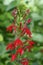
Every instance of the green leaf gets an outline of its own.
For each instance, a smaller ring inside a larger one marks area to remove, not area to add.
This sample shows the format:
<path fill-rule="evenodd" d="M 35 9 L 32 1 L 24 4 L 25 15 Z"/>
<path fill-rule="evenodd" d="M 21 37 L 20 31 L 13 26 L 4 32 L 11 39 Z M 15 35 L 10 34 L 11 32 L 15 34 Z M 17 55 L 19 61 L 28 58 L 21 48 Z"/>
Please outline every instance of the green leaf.
<path fill-rule="evenodd" d="M 35 41 L 43 43 L 43 35 L 42 35 L 38 33 L 33 33 L 32 35 L 32 39 Z"/>
<path fill-rule="evenodd" d="M 32 13 L 31 15 L 33 20 L 36 21 L 41 19 L 41 16 L 37 13 Z"/>
<path fill-rule="evenodd" d="M 4 43 L 1 43 L 0 46 L 0 56 L 1 56 L 6 52 Z"/>
<path fill-rule="evenodd" d="M 12 2 L 8 5 L 8 6 L 6 10 L 7 11 L 8 11 L 14 8 L 15 7 L 19 6 L 20 2 L 20 0 L 16 0 Z"/>
<path fill-rule="evenodd" d="M 4 35 L 0 34 L 0 42 L 4 41 L 3 40 L 3 36 Z"/>
<path fill-rule="evenodd" d="M 34 56 L 36 59 L 40 59 L 41 57 L 41 53 L 39 52 L 34 55 Z"/>
<path fill-rule="evenodd" d="M 1 61 L 0 64 L 0 65 L 4 65 Z"/>
<path fill-rule="evenodd" d="M 42 65 L 40 61 L 38 60 L 37 60 L 33 62 L 32 65 Z"/>

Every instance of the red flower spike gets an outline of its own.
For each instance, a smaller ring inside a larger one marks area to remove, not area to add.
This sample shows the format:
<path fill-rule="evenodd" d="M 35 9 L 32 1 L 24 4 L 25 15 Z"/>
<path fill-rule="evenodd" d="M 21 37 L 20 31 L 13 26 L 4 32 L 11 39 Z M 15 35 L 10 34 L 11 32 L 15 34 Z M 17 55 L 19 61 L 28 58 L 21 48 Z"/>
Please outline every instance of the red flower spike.
<path fill-rule="evenodd" d="M 31 19 L 28 19 L 26 22 L 29 24 L 31 21 Z"/>
<path fill-rule="evenodd" d="M 21 56 L 24 52 L 23 48 L 19 48 L 16 53 L 17 55 L 19 53 Z"/>
<path fill-rule="evenodd" d="M 21 64 L 24 65 L 28 65 L 29 63 L 27 59 L 25 57 L 23 60 L 22 58 Z"/>
<path fill-rule="evenodd" d="M 25 40 L 26 42 L 22 42 L 22 40 L 20 40 L 20 37 L 25 35 L 23 34 L 25 34 L 30 38 L 32 34 L 30 30 L 29 28 L 28 30 L 27 23 L 28 25 L 31 21 L 31 19 L 28 19 L 28 20 L 24 22 L 24 26 L 22 26 L 22 22 L 20 22 L 20 26 L 18 26 L 20 27 L 16 26 L 17 12 L 17 9 L 15 9 L 12 11 L 12 15 L 14 18 L 14 22 L 13 20 L 14 23 L 6 28 L 6 30 L 10 32 L 14 31 L 15 34 L 16 32 L 16 27 L 17 29 L 17 34 L 19 29 L 20 31 L 21 29 L 21 32 L 19 36 L 18 36 L 16 40 L 14 40 L 14 42 L 7 45 L 6 50 L 11 50 L 11 54 L 8 56 L 11 56 L 11 61 L 17 60 L 16 59 L 16 58 L 18 54 L 23 55 L 25 50 L 27 51 L 27 49 L 30 53 L 32 48 L 33 48 L 34 42 L 30 40 Z M 28 65 L 29 64 L 28 59 L 24 58 L 21 60 L 20 60 L 22 65 Z M 28 10 L 30 9 L 26 10 L 25 14 L 23 15 L 23 19 L 24 21 L 26 17 L 30 11 Z M 30 45 L 24 46 L 26 45 L 22 43 L 26 43 L 27 41 L 29 44 Z M 15 54 L 12 54 L 12 50 L 13 52 L 15 49 Z M 42 51 L 43 53 L 43 50 Z"/>
<path fill-rule="evenodd" d="M 23 46 L 23 42 L 18 38 L 14 41 L 14 47 L 16 47 L 20 45 L 21 46 Z"/>
<path fill-rule="evenodd" d="M 11 61 L 14 61 L 16 58 L 16 54 L 12 54 Z"/>
<path fill-rule="evenodd" d="M 13 50 L 13 44 L 11 43 L 7 45 L 6 50 Z"/>

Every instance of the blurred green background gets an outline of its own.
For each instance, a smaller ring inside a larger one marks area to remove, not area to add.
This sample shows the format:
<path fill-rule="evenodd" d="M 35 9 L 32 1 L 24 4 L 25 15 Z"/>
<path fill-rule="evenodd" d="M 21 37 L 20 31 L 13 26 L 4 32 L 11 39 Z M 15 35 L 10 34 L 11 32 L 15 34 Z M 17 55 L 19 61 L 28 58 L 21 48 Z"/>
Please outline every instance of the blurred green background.
<path fill-rule="evenodd" d="M 21 20 L 22 16 L 21 15 L 23 15 L 24 11 L 24 10 L 29 9 L 30 11 L 30 16 L 28 13 L 27 19 L 30 18 L 32 19 L 32 22 L 27 26 L 31 28 L 30 29 L 32 33 L 32 40 L 35 41 L 36 44 L 35 45 L 33 49 L 32 48 L 32 52 L 28 53 L 28 56 L 26 51 L 25 55 L 24 53 L 24 57 L 27 55 L 30 60 L 30 65 L 43 65 L 43 0 L 0 0 L 0 65 L 11 65 L 9 64 L 14 65 L 21 65 L 15 61 L 16 62 L 10 62 L 10 57 L 9 59 L 8 54 L 6 50 L 6 45 L 9 41 L 10 42 L 14 40 L 14 35 L 15 34 L 6 32 L 6 27 L 10 25 L 10 23 L 11 25 L 14 19 L 11 14 L 11 12 L 14 8 L 15 10 L 15 7 L 19 9 L 18 10 L 22 11 L 19 13 L 18 14 L 17 22 L 19 23 L 19 21 Z M 19 19 L 19 14 L 20 16 L 20 20 Z M 23 20 L 22 22 L 24 22 Z M 31 61 L 31 59 L 32 59 L 32 60 Z"/>

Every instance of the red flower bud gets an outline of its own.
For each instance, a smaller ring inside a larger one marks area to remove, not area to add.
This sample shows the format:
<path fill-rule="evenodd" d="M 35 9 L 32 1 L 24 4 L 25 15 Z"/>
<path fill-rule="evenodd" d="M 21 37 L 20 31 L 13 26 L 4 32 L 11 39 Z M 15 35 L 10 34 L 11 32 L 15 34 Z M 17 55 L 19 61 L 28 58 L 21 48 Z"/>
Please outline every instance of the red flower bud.
<path fill-rule="evenodd" d="M 16 58 L 16 54 L 12 54 L 11 61 L 14 61 Z"/>
<path fill-rule="evenodd" d="M 30 23 L 31 21 L 31 19 L 29 19 L 25 22 Z"/>

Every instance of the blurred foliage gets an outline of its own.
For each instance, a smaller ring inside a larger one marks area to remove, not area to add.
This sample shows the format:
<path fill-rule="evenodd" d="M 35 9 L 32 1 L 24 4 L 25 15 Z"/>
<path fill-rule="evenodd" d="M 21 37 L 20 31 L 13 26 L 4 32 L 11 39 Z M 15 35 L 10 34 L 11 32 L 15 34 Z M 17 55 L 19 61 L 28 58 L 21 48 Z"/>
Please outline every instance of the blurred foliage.
<path fill-rule="evenodd" d="M 6 32 L 6 27 L 12 24 L 12 22 L 13 22 L 14 18 L 12 17 L 11 12 L 14 8 L 17 8 L 19 11 L 22 11 L 18 13 L 18 19 L 17 20 L 18 21 L 18 24 L 21 20 L 22 19 L 22 16 L 24 14 L 24 12 L 26 9 L 29 9 L 30 10 L 30 15 L 26 18 L 31 17 L 32 18 L 32 21 L 30 25 L 27 26 L 30 27 L 30 29 L 32 31 L 32 40 L 34 40 L 36 44 L 34 45 L 34 48 L 33 48 L 31 53 L 28 53 L 28 55 L 27 55 L 27 52 L 24 53 L 24 56 L 21 57 L 28 57 L 30 59 L 30 65 L 43 65 L 43 51 L 41 53 L 40 50 L 43 50 L 43 0 L 15 0 L 11 2 L 9 5 L 6 5 L 2 3 L 4 2 L 4 0 L 0 0 L 0 65 L 15 65 L 16 62 L 16 65 L 19 65 L 20 64 L 15 61 L 15 62 L 10 62 L 10 58 L 8 57 L 8 51 L 6 51 L 6 45 L 7 43 L 13 41 L 15 37 L 14 37 L 14 34 L 8 32 Z M 22 22 L 24 22 L 23 20 Z M 20 58 L 20 56 L 18 56 Z M 21 17 L 19 18 L 19 17 Z M 27 55 L 27 56 L 26 56 Z"/>

